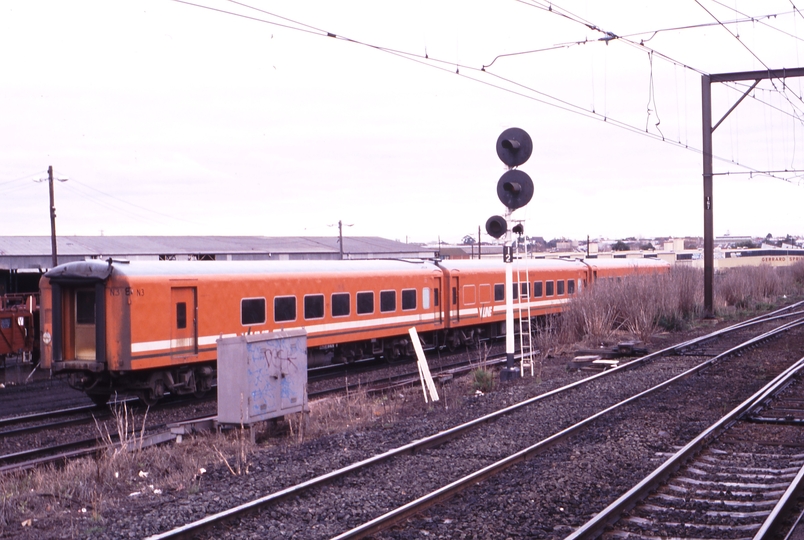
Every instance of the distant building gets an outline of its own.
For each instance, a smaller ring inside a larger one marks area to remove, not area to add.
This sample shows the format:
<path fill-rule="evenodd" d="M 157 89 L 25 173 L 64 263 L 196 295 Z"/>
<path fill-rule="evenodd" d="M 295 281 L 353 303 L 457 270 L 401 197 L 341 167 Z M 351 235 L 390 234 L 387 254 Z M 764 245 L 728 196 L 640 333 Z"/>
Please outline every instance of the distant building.
<path fill-rule="evenodd" d="M 58 262 L 62 263 L 92 259 L 160 260 L 164 261 L 183 260 L 326 260 L 351 259 L 389 259 L 393 258 L 422 259 L 434 258 L 436 252 L 421 245 L 403 243 L 376 237 L 344 237 L 342 254 L 338 237 L 273 237 L 251 236 L 60 236 L 57 244 Z M 0 236 L 0 295 L 9 292 L 29 292 L 37 290 L 39 276 L 52 266 L 51 238 L 47 236 Z"/>

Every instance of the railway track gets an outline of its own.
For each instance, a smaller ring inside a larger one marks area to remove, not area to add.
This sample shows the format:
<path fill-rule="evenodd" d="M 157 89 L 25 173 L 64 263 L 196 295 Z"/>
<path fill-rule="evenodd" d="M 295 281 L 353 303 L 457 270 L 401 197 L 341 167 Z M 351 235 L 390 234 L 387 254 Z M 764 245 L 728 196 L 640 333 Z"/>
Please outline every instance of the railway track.
<path fill-rule="evenodd" d="M 571 535 L 568 540 L 592 539 L 601 536 L 608 539 L 671 537 L 763 539 L 778 531 L 781 520 L 804 482 L 804 453 L 801 442 L 804 434 L 804 384 L 802 377 L 804 362 L 803 358 L 700 434 L 629 491 Z"/>
<path fill-rule="evenodd" d="M 481 433 L 488 426 L 499 426 L 535 404 L 569 392 L 592 382 L 616 377 L 640 366 L 646 366 L 662 356 L 711 340 L 729 332 L 719 331 L 710 335 L 686 342 L 522 402 L 456 427 L 396 448 L 316 477 L 166 532 L 152 536 L 153 539 L 194 537 L 206 530 L 234 520 L 250 534 L 254 533 L 254 519 L 245 516 L 271 507 L 271 518 L 289 511 L 275 508 L 285 501 L 302 497 L 323 498 L 330 501 L 349 497 L 339 492 L 353 490 L 357 484 L 367 483 L 364 475 L 386 478 L 398 478 L 394 463 L 405 458 L 427 455 L 427 449 L 456 447 L 452 452 L 462 453 L 461 446 L 473 444 L 474 438 L 495 437 Z M 690 377 L 726 358 L 756 346 L 782 333 L 801 326 L 804 322 L 801 318 L 779 325 L 774 332 L 763 332 L 734 347 L 729 347 L 719 355 L 704 361 L 669 378 L 657 375 L 662 380 L 638 393 L 604 407 L 567 427 L 508 453 L 501 459 L 488 463 L 486 459 L 466 459 L 455 461 L 453 480 L 341 534 L 336 538 L 359 538 L 380 533 L 484 480 L 488 479 L 525 460 L 542 453 L 567 440 L 607 416 Z M 507 432 L 519 445 L 528 435 L 514 431 L 513 425 Z M 745 324 L 733 326 L 732 331 L 746 329 Z M 479 468 L 465 471 L 466 466 L 482 464 Z M 211 536 L 217 537 L 222 529 L 215 529 Z M 426 470 L 428 465 L 424 463 L 417 467 Z M 507 439 L 499 444 L 509 446 Z M 390 494 L 382 493 L 383 499 Z M 466 437 L 471 431 L 472 439 Z"/>
<path fill-rule="evenodd" d="M 371 393 L 382 393 L 399 387 L 419 383 L 419 370 L 402 371 L 414 363 L 400 362 L 392 366 L 398 373 L 367 382 L 363 381 L 349 383 L 349 375 L 353 377 L 376 370 L 376 362 L 361 362 L 354 364 L 314 370 L 316 380 L 323 381 L 344 376 L 344 384 L 309 392 L 310 400 L 337 393 L 361 390 Z M 45 431 L 57 431 L 68 427 L 93 424 L 111 418 L 111 411 L 92 405 L 88 405 L 0 419 L 0 437 L 13 437 Z M 93 437 L 45 446 L 36 441 L 35 448 L 14 451 L 0 456 L 0 472 L 31 468 L 42 464 L 62 461 L 91 454 L 104 449 L 107 443 L 98 444 L 96 433 Z M 702 347 L 711 347 L 712 341 L 770 321 L 792 317 L 802 313 L 795 310 L 799 303 L 758 317 L 665 349 L 644 357 L 631 366 L 620 366 L 621 369 L 630 369 L 639 364 L 667 354 L 691 354 L 696 350 L 701 354 Z M 434 377 L 445 380 L 465 373 L 480 366 L 489 367 L 505 362 L 505 355 L 494 355 L 480 363 L 464 359 L 452 361 L 450 357 L 440 358 Z M 163 433 L 154 433 L 150 439 L 156 443 L 169 441 L 173 438 L 168 429 Z M 180 398 L 162 403 L 162 406 L 181 406 L 186 400 Z M 118 401 L 131 406 L 137 403 L 136 397 Z M 2 429 L 15 424 L 28 424 L 15 429 Z M 68 417 L 53 421 L 57 417 Z"/>
<path fill-rule="evenodd" d="M 27 469 L 46 464 L 62 462 L 102 451 L 112 445 L 119 444 L 119 428 L 115 425 L 118 415 L 137 411 L 139 403 L 135 397 L 114 402 L 114 409 L 95 406 L 77 407 L 4 419 L 5 426 L 21 424 L 27 425 L 0 430 L 0 440 L 5 453 L 0 456 L 0 474 Z M 148 410 L 148 418 L 170 417 L 183 407 L 209 407 L 214 398 L 208 397 L 201 400 L 196 399 L 178 398 L 166 401 Z M 143 447 L 176 439 L 167 428 L 168 423 L 176 423 L 175 419 L 147 425 L 138 435 L 144 435 L 139 441 Z M 38 437 L 38 433 L 45 433 L 44 437 Z M 50 444 L 50 440 L 58 441 Z"/>

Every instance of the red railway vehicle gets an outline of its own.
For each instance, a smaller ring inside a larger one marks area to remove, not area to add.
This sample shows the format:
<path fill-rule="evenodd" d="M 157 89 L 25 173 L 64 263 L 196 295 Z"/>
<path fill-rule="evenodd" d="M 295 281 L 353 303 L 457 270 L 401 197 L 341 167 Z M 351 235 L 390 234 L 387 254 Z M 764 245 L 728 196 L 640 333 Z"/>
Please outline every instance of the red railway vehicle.
<path fill-rule="evenodd" d="M 308 332 L 308 365 L 315 366 L 379 356 L 392 359 L 413 353 L 407 330 L 414 325 L 427 348 L 450 347 L 498 336 L 504 331 L 505 301 L 499 290 L 505 278 L 502 261 L 257 261 L 129 262 L 108 260 L 70 263 L 49 270 L 40 282 L 42 308 L 41 319 L 43 367 L 70 374 L 70 384 L 104 403 L 114 391 L 135 391 L 147 402 L 155 402 L 166 392 L 203 394 L 215 381 L 216 339 L 235 335 L 302 328 Z M 593 267 L 621 275 L 664 268 L 668 265 L 647 260 L 591 263 L 563 260 L 534 260 L 518 263 L 519 306 L 531 305 L 530 317 L 556 312 L 593 277 Z"/>
<path fill-rule="evenodd" d="M 0 296 L 0 365 L 4 365 L 8 356 L 19 356 L 23 362 L 30 362 L 33 356 L 35 341 L 34 332 L 35 328 L 34 317 L 36 310 L 36 299 L 34 294 L 9 294 Z"/>

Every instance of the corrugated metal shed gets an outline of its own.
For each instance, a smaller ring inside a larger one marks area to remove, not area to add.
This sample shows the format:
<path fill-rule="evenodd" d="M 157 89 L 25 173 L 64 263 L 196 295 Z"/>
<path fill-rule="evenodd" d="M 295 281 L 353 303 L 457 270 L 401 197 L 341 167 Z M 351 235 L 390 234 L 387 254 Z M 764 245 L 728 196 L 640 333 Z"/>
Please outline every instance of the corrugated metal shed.
<path fill-rule="evenodd" d="M 135 260 L 186 260 L 203 259 L 226 260 L 267 260 L 340 259 L 340 249 L 337 237 L 277 237 L 245 236 L 62 236 L 57 239 L 58 259 L 59 263 L 89 259 L 120 258 Z M 45 269 L 52 265 L 50 236 L 0 236 L 0 270 L 22 270 Z M 344 258 L 351 259 L 396 258 L 432 258 L 435 252 L 418 245 L 412 245 L 376 237 L 344 237 Z"/>

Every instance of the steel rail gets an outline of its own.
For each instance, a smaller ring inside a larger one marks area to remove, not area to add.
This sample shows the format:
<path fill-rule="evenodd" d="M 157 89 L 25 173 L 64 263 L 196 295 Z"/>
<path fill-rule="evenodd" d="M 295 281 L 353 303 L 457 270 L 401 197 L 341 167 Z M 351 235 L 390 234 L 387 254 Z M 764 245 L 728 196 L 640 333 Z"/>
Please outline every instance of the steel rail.
<path fill-rule="evenodd" d="M 397 456 L 411 453 L 444 443 L 468 432 L 481 425 L 517 410 L 591 382 L 647 363 L 674 350 L 676 346 L 671 346 L 643 357 L 561 387 L 452 428 L 298 484 L 162 533 L 151 536 L 146 540 L 160 540 L 176 538 L 188 538 L 221 522 L 240 517 L 312 488 L 329 482 L 368 466 L 378 464 Z M 741 346 L 735 347 L 661 384 L 606 409 L 514 455 L 475 473 L 364 525 L 366 529 L 350 531 L 337 538 L 357 538 L 376 532 L 447 498 L 453 496 L 456 492 L 516 463 L 543 451 L 611 411 L 659 390 L 672 383 L 689 376 L 736 352 L 776 333 L 788 330 L 804 323 L 803 319 L 748 340 Z M 692 343 L 713 338 L 706 334 L 684 343 Z M 743 328 L 744 322 L 730 327 L 735 330 Z M 725 329 L 721 329 L 714 334 L 722 335 Z"/>
<path fill-rule="evenodd" d="M 745 347 L 749 347 L 774 334 L 783 332 L 804 324 L 804 320 L 799 320 L 752 339 L 653 387 L 619 402 L 529 447 L 396 509 L 333 538 L 333 540 L 342 540 L 362 538 L 385 530 L 391 526 L 417 514 L 430 507 L 452 497 L 461 491 L 516 464 L 543 452 L 595 421 L 609 413 L 654 393 L 711 366 L 718 361 Z M 799 367 L 804 367 L 804 359 L 801 359 Z"/>
<path fill-rule="evenodd" d="M 8 417 L 0 419 L 0 427 L 27 422 L 37 421 L 41 419 L 68 415 L 99 410 L 103 411 L 105 406 L 97 405 L 85 405 L 55 410 L 33 413 L 17 416 Z M 139 400 L 136 398 L 126 398 L 111 402 L 115 405 L 130 404 Z M 4 435 L 9 432 L 0 432 L 0 436 Z"/>
<path fill-rule="evenodd" d="M 107 442 L 98 443 L 100 436 L 51 446 L 38 448 L 0 456 L 0 463 L 8 461 L 12 462 L 27 457 L 27 461 L 12 463 L 0 466 L 0 474 L 13 471 L 26 470 L 43 464 L 56 462 L 92 454 L 97 452 L 120 447 L 124 445 L 130 450 L 170 441 L 176 439 L 176 434 L 171 431 L 158 431 L 173 424 L 157 424 L 146 427 L 147 434 L 137 433 L 127 435 L 128 439 L 121 442 L 119 433 L 110 433 L 105 437 Z M 186 421 L 191 422 L 205 419 L 210 417 L 197 417 Z"/>
<path fill-rule="evenodd" d="M 795 478 L 772 510 L 770 514 L 755 535 L 752 540 L 762 540 L 770 537 L 773 531 L 777 529 L 786 512 L 795 501 L 802 487 L 804 480 L 804 465 L 799 470 Z"/>
<path fill-rule="evenodd" d="M 98 405 L 91 405 L 80 406 L 54 411 L 47 411 L 38 413 L 34 413 L 18 416 L 4 418 L 0 419 L 0 427 L 18 424 L 20 423 L 37 421 L 46 418 L 80 413 L 98 409 Z M 1 436 L 5 433 L 0 433 Z"/>
<path fill-rule="evenodd" d="M 91 422 L 93 419 L 104 420 L 110 416 L 109 412 L 97 417 L 93 416 L 86 416 L 65 420 L 58 420 L 47 423 L 42 423 L 30 426 L 26 426 L 2 431 L 0 431 L 0 437 L 16 436 L 26 434 L 72 426 Z"/>
<path fill-rule="evenodd" d="M 717 437 L 742 417 L 785 388 L 796 374 L 804 368 L 804 358 L 801 358 L 766 385 L 696 437 L 639 483 L 570 535 L 564 540 L 577 540 L 597 538 L 607 526 L 616 522 L 623 513 L 636 505 L 703 448 L 711 440 Z"/>

